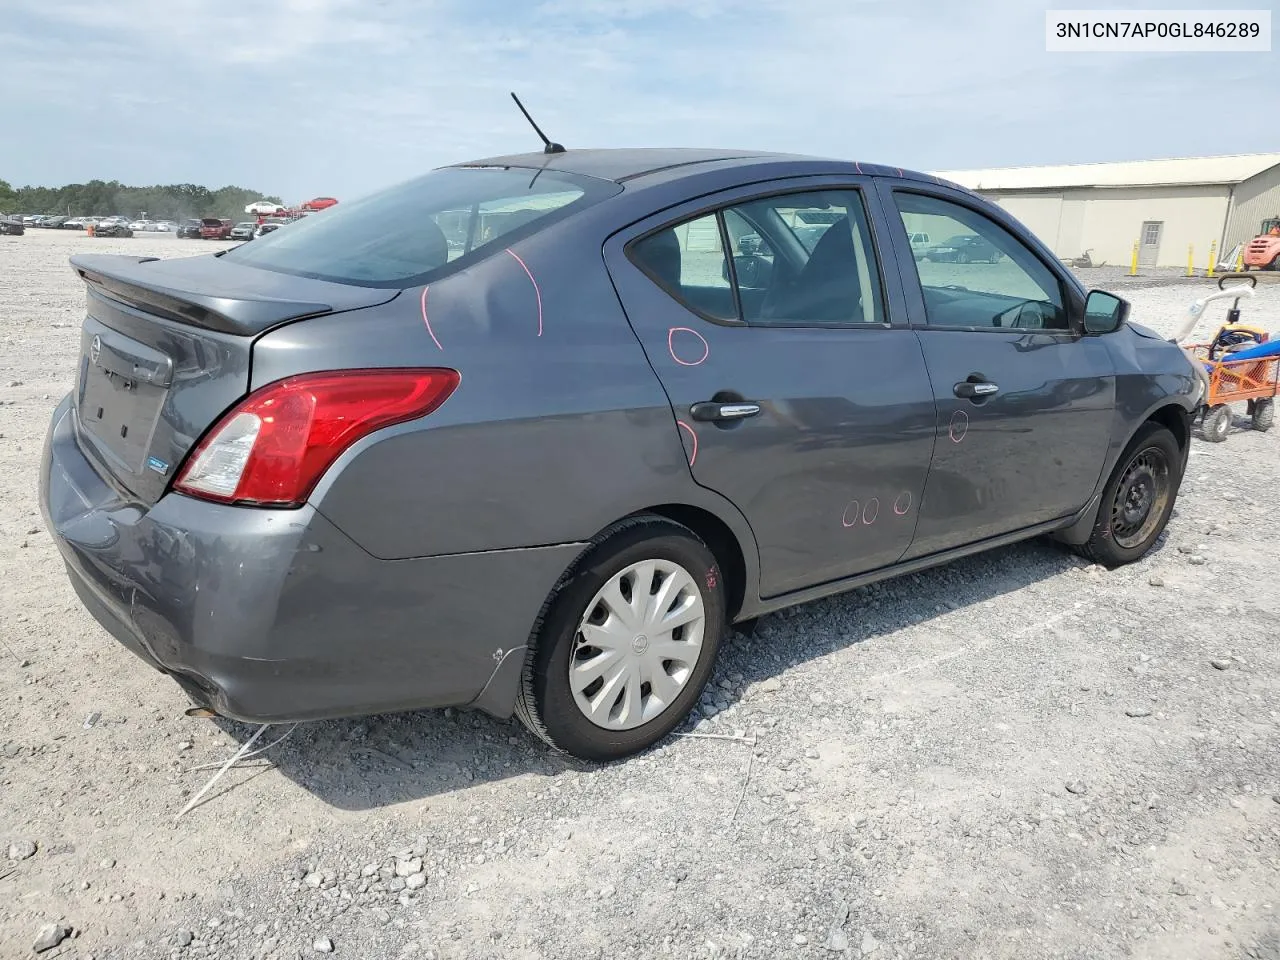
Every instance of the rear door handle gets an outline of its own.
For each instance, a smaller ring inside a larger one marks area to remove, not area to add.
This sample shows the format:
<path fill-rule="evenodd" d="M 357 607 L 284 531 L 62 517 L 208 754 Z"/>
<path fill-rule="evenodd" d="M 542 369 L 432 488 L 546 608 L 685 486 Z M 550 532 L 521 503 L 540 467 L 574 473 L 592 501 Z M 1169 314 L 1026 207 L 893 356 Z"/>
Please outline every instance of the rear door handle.
<path fill-rule="evenodd" d="M 971 381 L 962 381 L 954 385 L 953 391 L 955 396 L 959 398 L 971 399 L 990 396 L 996 394 L 1000 389 L 997 384 L 986 381 L 975 382 Z"/>
<path fill-rule="evenodd" d="M 708 422 L 737 420 L 757 415 L 761 411 L 760 405 L 752 402 L 728 402 L 704 401 L 693 404 L 690 409 L 690 416 L 696 421 Z"/>

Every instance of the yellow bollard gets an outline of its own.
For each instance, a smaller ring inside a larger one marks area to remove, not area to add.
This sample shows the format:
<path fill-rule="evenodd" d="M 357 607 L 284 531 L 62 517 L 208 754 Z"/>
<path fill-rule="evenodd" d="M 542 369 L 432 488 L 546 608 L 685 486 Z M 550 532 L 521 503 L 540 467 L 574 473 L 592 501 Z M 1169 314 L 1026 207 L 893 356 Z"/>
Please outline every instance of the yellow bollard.
<path fill-rule="evenodd" d="M 1132 250 L 1131 263 L 1129 274 L 1131 276 L 1136 276 L 1138 269 L 1139 242 L 1135 239 Z"/>
<path fill-rule="evenodd" d="M 1211 242 L 1208 269 L 1206 277 L 1215 277 L 1216 255 L 1216 240 Z"/>
<path fill-rule="evenodd" d="M 1244 267 L 1243 260 L 1243 244 L 1238 251 L 1233 272 L 1239 273 L 1244 272 L 1243 267 Z"/>
<path fill-rule="evenodd" d="M 1194 268 L 1193 264 L 1194 260 L 1194 246 L 1189 244 L 1188 251 L 1187 271 L 1186 276 L 1191 278 L 1194 274 Z"/>

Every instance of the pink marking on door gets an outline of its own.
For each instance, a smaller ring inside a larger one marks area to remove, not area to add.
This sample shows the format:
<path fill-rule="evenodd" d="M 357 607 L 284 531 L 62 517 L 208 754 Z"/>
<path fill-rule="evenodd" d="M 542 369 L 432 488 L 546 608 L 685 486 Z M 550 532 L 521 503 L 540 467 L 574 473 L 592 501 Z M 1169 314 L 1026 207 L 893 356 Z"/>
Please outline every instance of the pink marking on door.
<path fill-rule="evenodd" d="M 698 450 L 698 441 L 696 433 L 690 425 L 681 420 L 677 420 L 678 426 L 688 433 L 692 443 L 692 451 L 688 457 L 688 463 L 691 468 L 695 463 Z"/>
<path fill-rule="evenodd" d="M 874 523 L 878 517 L 879 505 L 878 498 L 873 497 L 863 506 L 861 517 L 863 525 L 869 525 Z M 867 516 L 870 509 L 870 517 Z"/>
<path fill-rule="evenodd" d="M 428 332 L 438 349 L 443 350 L 443 348 L 435 334 L 428 318 L 427 307 L 427 296 L 429 287 L 424 287 L 421 296 L 420 305 L 422 318 Z"/>
<path fill-rule="evenodd" d="M 958 444 L 965 438 L 969 425 L 969 418 L 967 413 L 962 410 L 956 410 L 952 417 L 949 426 L 949 436 L 952 442 Z"/>
<path fill-rule="evenodd" d="M 709 356 L 709 344 L 703 336 L 695 330 L 687 327 L 670 327 L 668 335 L 668 345 L 669 351 L 674 361 L 681 365 L 688 366 L 697 366 L 704 362 Z M 677 353 L 674 344 L 674 337 L 677 332 L 685 332 L 691 334 L 702 342 L 703 352 L 701 357 L 694 361 L 683 360 Z"/>
<path fill-rule="evenodd" d="M 896 516 L 903 516 L 908 512 L 911 506 L 912 498 L 910 491 L 905 491 L 894 501 L 893 510 Z"/>
<path fill-rule="evenodd" d="M 543 311 L 539 285 L 531 272 L 523 260 L 512 250 L 509 248 L 505 251 L 512 256 L 521 266 L 533 285 L 537 302 L 538 320 L 538 329 L 537 336 L 541 338 L 543 331 Z"/>
<path fill-rule="evenodd" d="M 859 519 L 861 506 L 858 500 L 851 500 L 846 507 L 842 516 L 842 526 L 846 528 L 850 528 L 856 525 Z M 854 519 L 849 519 L 851 511 Z"/>

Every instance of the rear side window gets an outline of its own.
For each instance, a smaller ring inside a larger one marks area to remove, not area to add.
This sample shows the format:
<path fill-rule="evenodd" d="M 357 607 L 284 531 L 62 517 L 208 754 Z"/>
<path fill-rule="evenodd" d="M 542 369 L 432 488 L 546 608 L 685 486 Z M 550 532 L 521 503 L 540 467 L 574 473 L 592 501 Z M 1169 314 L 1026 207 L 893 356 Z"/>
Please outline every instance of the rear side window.
<path fill-rule="evenodd" d="M 229 260 L 293 275 L 373 287 L 403 287 L 433 281 L 582 208 L 621 191 L 614 182 L 553 171 L 518 168 L 445 168 L 353 202 L 339 204 L 271 234 L 267 242 L 236 247 L 223 256 Z"/>
<path fill-rule="evenodd" d="M 884 323 L 885 313 L 879 266 L 861 193 L 851 189 L 790 193 L 753 199 L 658 230 L 629 245 L 631 259 L 673 297 L 710 320 L 743 320 L 750 325 L 837 326 Z"/>

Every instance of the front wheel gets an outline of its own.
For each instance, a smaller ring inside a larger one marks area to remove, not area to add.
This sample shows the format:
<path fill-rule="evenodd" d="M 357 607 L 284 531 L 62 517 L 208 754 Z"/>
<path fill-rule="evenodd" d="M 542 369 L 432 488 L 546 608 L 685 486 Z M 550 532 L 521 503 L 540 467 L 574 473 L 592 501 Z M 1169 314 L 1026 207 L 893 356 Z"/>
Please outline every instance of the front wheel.
<path fill-rule="evenodd" d="M 1202 425 L 1203 436 L 1207 441 L 1215 443 L 1223 442 L 1228 438 L 1232 419 L 1232 412 L 1229 404 L 1220 404 L 1213 407 L 1206 412 Z"/>
<path fill-rule="evenodd" d="M 552 594 L 536 622 L 515 712 L 530 730 L 556 749 L 587 761 L 614 761 L 644 750 L 668 734 L 688 715 L 708 681 L 725 628 L 725 597 L 723 579 L 713 553 L 690 529 L 662 518 L 645 515 L 624 520 L 599 537 Z"/>
<path fill-rule="evenodd" d="M 1149 551 L 1166 526 L 1176 500 L 1182 477 L 1182 454 L 1171 431 L 1154 423 L 1147 423 L 1142 427 L 1118 462 L 1104 489 L 1097 519 L 1089 540 L 1078 549 L 1086 557 L 1109 568 L 1135 562 Z"/>

